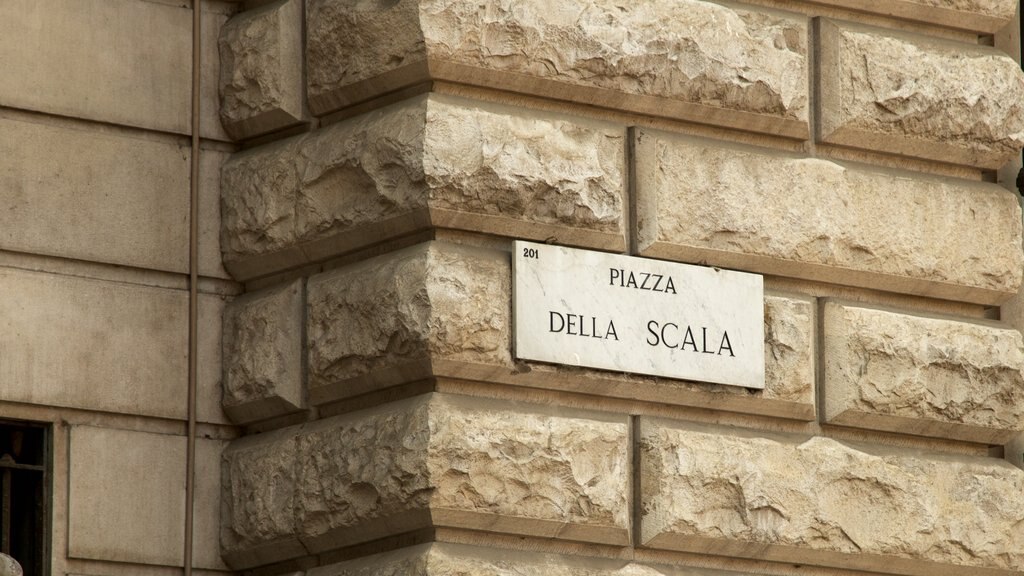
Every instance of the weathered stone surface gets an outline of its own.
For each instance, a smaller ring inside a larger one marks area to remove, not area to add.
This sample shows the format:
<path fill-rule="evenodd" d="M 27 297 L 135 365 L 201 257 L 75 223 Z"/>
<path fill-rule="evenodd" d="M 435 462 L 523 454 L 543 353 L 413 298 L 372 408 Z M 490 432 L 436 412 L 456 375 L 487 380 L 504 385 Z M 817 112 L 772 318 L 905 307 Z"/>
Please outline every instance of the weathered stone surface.
<path fill-rule="evenodd" d="M 998 168 L 1024 148 L 1024 76 L 1018 63 L 994 48 L 942 41 L 919 36 L 897 35 L 883 30 L 826 20 L 821 23 L 820 79 L 821 139 L 826 142 L 986 168 Z"/>
<path fill-rule="evenodd" d="M 307 576 L 458 576 L 477 575 L 500 576 L 745 576 L 737 573 L 663 566 L 651 566 L 625 561 L 503 550 L 447 543 L 421 545 L 341 563 L 320 567 L 307 571 Z"/>
<path fill-rule="evenodd" d="M 0 87 L 0 105 L 4 106 L 185 134 L 190 133 L 191 10 L 188 6 L 133 0 L 9 0 L 4 3 L 3 32 L 0 36 L 0 54 L 4 55 L 5 80 Z"/>
<path fill-rule="evenodd" d="M 301 556 L 306 552 L 298 538 L 295 508 L 299 484 L 298 469 L 299 458 L 298 447 L 299 426 L 242 438 L 233 442 L 223 454 L 220 543 L 223 559 L 230 567 L 253 566 L 272 563 L 280 559 Z"/>
<path fill-rule="evenodd" d="M 807 136 L 807 26 L 804 18 L 768 11 L 756 11 L 697 0 L 659 1 L 623 4 L 604 0 L 573 0 L 554 7 L 540 0 L 508 4 L 494 1 L 470 4 L 438 0 L 418 0 L 356 5 L 350 0 L 310 0 L 307 13 L 310 105 L 318 115 L 380 93 L 431 78 L 492 87 L 708 123 L 714 123 L 799 137 Z"/>
<path fill-rule="evenodd" d="M 783 562 L 821 564 L 899 574 L 926 576 L 964 574 L 1017 575 L 1024 566 L 1024 473 L 1001 460 L 990 458 L 923 455 L 917 451 L 875 448 L 869 453 L 824 437 L 809 438 L 772 437 L 718 428 L 690 426 L 643 418 L 640 437 L 642 510 L 641 541 L 649 547 L 753 557 Z"/>
<path fill-rule="evenodd" d="M 236 570 L 299 555 L 299 551 L 266 542 L 293 542 L 297 535 L 306 551 L 313 554 L 427 526 L 447 526 L 621 545 L 628 542 L 628 418 L 607 417 L 564 410 L 525 409 L 492 402 L 432 394 L 279 432 L 259 446 L 246 439 L 231 449 L 225 477 L 229 503 L 225 513 L 225 558 Z"/>
<path fill-rule="evenodd" d="M 229 304 L 224 318 L 224 410 L 235 423 L 248 423 L 298 411 L 304 408 L 302 356 L 303 335 L 302 324 L 304 312 L 302 279 L 240 297 Z"/>
<path fill-rule="evenodd" d="M 189 151 L 176 142 L 120 132 L 85 130 L 78 126 L 50 123 L 20 116 L 0 118 L 0 189 L 5 191 L 0 197 L 0 249 L 177 272 L 188 272 L 188 231 Z"/>
<path fill-rule="evenodd" d="M 765 397 L 791 400 L 813 405 L 815 389 L 815 305 L 812 298 L 766 294 L 764 307 L 765 321 Z"/>
<path fill-rule="evenodd" d="M 1021 284 L 1022 267 L 1020 210 L 1013 194 L 998 185 L 841 165 L 825 160 L 798 157 L 757 148 L 730 145 L 642 130 L 636 143 L 638 245 L 643 255 L 686 261 L 701 261 L 725 267 L 987 304 L 998 303 L 1016 293 Z"/>
<path fill-rule="evenodd" d="M 303 122 L 305 101 L 303 73 L 302 33 L 303 25 L 302 0 L 280 0 L 258 8 L 241 12 L 230 19 L 221 30 L 219 41 L 220 63 L 220 116 L 225 129 L 233 139 L 243 139 Z"/>
<path fill-rule="evenodd" d="M 824 403 L 826 420 L 832 423 L 924 435 L 932 435 L 1002 445 L 1024 428 L 1024 339 L 1017 330 L 1004 326 L 907 315 L 889 311 L 849 306 L 829 301 L 824 308 Z"/>
<path fill-rule="evenodd" d="M 307 314 L 310 403 L 321 404 L 390 386 L 438 376 L 498 382 L 549 389 L 805 419 L 814 418 L 813 305 L 810 299 L 772 294 L 765 299 L 766 389 L 755 392 L 740 388 L 513 360 L 511 356 L 511 269 L 508 253 L 430 242 L 310 278 Z"/>
<path fill-rule="evenodd" d="M 224 168 L 222 196 L 222 244 L 227 268 L 240 279 L 324 258 L 364 245 L 434 226 L 469 230 L 541 240 L 552 237 L 567 242 L 613 249 L 624 249 L 624 130 L 604 123 L 577 121 L 504 107 L 487 107 L 459 99 L 433 95 L 421 97 L 298 137 L 236 155 Z"/>
<path fill-rule="evenodd" d="M 988 33 L 996 32 L 1008 24 L 1013 17 L 1017 4 L 1016 0 L 816 0 L 817 3 L 827 4 L 911 20 L 931 23 L 956 28 Z"/>
<path fill-rule="evenodd" d="M 186 403 L 182 401 L 183 384 L 188 378 L 188 292 L 182 291 L 0 267 L 0 293 L 18 296 L 0 300 L 0 347 L 6 360 L 0 362 L 4 401 L 176 419 L 186 418 Z"/>
<path fill-rule="evenodd" d="M 67 515 L 68 556 L 74 558 L 168 566 L 182 566 L 185 517 L 186 437 L 86 426 L 74 426 L 70 428 L 69 459 L 73 467 L 73 479 L 69 484 Z M 199 438 L 197 442 L 196 470 L 217 470 L 222 442 Z M 216 476 L 197 476 L 196 522 L 218 521 L 201 506 L 213 503 L 207 497 L 216 486 Z M 199 540 L 195 544 L 194 566 L 201 568 L 224 569 L 212 543 Z"/>

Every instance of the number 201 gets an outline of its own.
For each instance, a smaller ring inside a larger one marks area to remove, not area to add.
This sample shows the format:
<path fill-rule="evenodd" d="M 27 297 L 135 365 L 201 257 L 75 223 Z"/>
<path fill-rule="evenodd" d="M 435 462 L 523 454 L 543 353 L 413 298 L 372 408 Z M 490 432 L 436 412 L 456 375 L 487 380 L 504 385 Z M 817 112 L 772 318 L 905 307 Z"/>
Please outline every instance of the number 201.
<path fill-rule="evenodd" d="M 539 258 L 539 254 L 537 249 L 533 248 L 525 247 L 527 248 L 523 248 L 523 257 L 528 258 L 537 259 Z"/>

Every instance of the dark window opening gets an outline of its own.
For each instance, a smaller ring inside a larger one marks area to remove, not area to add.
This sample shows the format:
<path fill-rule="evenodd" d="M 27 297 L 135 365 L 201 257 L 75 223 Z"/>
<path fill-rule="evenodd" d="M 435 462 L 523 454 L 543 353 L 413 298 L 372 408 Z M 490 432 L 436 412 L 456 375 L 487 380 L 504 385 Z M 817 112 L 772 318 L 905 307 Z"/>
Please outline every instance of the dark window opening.
<path fill-rule="evenodd" d="M 44 576 L 48 575 L 49 553 L 50 474 L 49 470 L 50 454 L 49 427 L 45 425 L 0 420 L 0 551 L 13 557 L 22 565 L 25 576 Z"/>

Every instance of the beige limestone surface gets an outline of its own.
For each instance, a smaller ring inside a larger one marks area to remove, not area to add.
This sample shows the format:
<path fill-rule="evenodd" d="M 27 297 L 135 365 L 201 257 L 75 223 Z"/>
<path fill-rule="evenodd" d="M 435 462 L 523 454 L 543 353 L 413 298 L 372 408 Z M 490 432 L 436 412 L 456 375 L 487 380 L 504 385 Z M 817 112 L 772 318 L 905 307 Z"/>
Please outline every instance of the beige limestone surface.
<path fill-rule="evenodd" d="M 353 544 L 429 526 L 447 526 L 618 545 L 627 545 L 629 506 L 628 417 L 502 404 L 498 402 L 430 394 L 365 411 L 329 418 L 297 428 L 279 430 L 263 439 L 237 441 L 225 454 L 224 478 L 227 502 L 221 539 L 226 561 L 237 570 L 297 555 L 303 550 L 316 554 Z"/>
<path fill-rule="evenodd" d="M 0 267 L 0 293 L 17 296 L 0 300 L 0 346 L 4 359 L 0 364 L 0 375 L 5 401 L 168 418 L 184 419 L 186 415 L 188 328 L 188 293 L 184 291 Z"/>
<path fill-rule="evenodd" d="M 414 99 L 300 136 L 237 154 L 224 166 L 222 184 L 222 244 L 226 267 L 239 279 L 327 258 L 352 249 L 433 226 L 479 231 L 542 240 L 550 238 L 620 250 L 624 248 L 625 130 L 612 125 L 432 95 Z"/>
<path fill-rule="evenodd" d="M 807 22 L 796 15 L 698 0 L 658 0 L 639 3 L 618 3 L 607 0 L 571 0 L 554 5 L 540 0 L 510 3 L 494 1 L 472 4 L 440 0 L 406 0 L 384 3 L 359 3 L 355 10 L 348 0 L 309 0 L 307 14 L 307 59 L 311 108 L 319 115 L 395 88 L 429 79 L 440 79 L 707 123 L 720 124 L 802 138 L 807 136 Z"/>
<path fill-rule="evenodd" d="M 304 407 L 303 338 L 303 280 L 296 280 L 267 290 L 249 293 L 234 300 L 228 305 L 224 320 L 224 389 L 223 404 L 225 412 L 235 423 L 246 423 L 283 415 L 298 411 Z"/>
<path fill-rule="evenodd" d="M 821 49 L 818 62 L 820 73 L 820 132 L 824 142 L 992 169 L 998 168 L 1024 148 L 1024 72 L 1008 55 L 994 48 L 937 40 L 922 36 L 904 35 L 883 30 L 824 19 L 821 24 Z"/>
<path fill-rule="evenodd" d="M 1018 330 L 1006 326 L 909 315 L 891 311 L 843 305 L 838 302 L 827 302 L 823 307 L 824 415 L 827 422 L 858 427 L 951 438 L 1002 445 L 1024 430 L 1024 340 Z"/>
<path fill-rule="evenodd" d="M 737 573 L 712 570 L 646 565 L 632 562 L 529 552 L 512 552 L 458 544 L 435 543 L 405 548 L 392 552 L 370 556 L 351 561 L 323 566 L 307 571 L 307 576 L 460 576 L 477 575 L 500 576 L 748 576 Z"/>
<path fill-rule="evenodd" d="M 883 15 L 987 33 L 993 33 L 1008 25 L 1014 16 L 1017 0 L 815 0 L 815 2 L 881 14 Z"/>
<path fill-rule="evenodd" d="M 676 136 L 651 130 L 640 130 L 636 143 L 637 244 L 642 255 L 870 288 L 995 305 L 1016 293 L 1022 283 L 1021 211 L 1014 194 L 997 185 L 860 166 L 701 139 Z"/>
<path fill-rule="evenodd" d="M 0 36 L 0 54 L 4 55 L 5 80 L 0 87 L 0 105 L 87 119 L 185 134 L 190 132 L 191 11 L 188 7 L 166 3 L 135 0 L 5 0 L 3 32 Z"/>
<path fill-rule="evenodd" d="M 88 426 L 72 426 L 70 434 L 70 478 L 68 498 L 68 556 L 74 558 L 169 566 L 182 566 L 185 513 L 186 437 Z M 219 441 L 199 439 L 197 443 L 197 497 L 195 507 L 197 534 L 202 535 L 218 524 L 218 475 L 206 473 L 217 469 L 222 445 Z M 193 566 L 210 569 L 223 569 L 215 539 L 196 538 Z"/>
<path fill-rule="evenodd" d="M 145 137 L 136 134 L 92 129 L 84 125 L 50 122 L 8 115 L 0 116 L 0 211 L 0 249 L 176 272 L 188 271 L 188 222 L 189 150 L 172 139 Z M 0 33 L 0 46 L 5 41 Z"/>
<path fill-rule="evenodd" d="M 233 139 L 242 139 L 293 125 L 303 121 L 305 101 L 303 66 L 303 0 L 280 0 L 255 9 L 244 11 L 228 20 L 222 29 L 219 37 L 220 71 L 219 86 L 221 98 L 219 109 L 223 126 Z"/>
<path fill-rule="evenodd" d="M 1024 472 L 994 458 L 951 456 L 907 450 L 855 447 L 824 437 L 777 437 L 757 432 L 677 423 L 642 417 L 639 443 L 642 519 L 641 542 L 648 547 L 741 556 L 791 563 L 824 565 L 921 576 L 965 574 L 1019 574 L 1024 565 Z"/>
<path fill-rule="evenodd" d="M 781 294 L 765 297 L 766 388 L 755 392 L 740 388 L 517 361 L 511 357 L 511 267 L 509 253 L 434 242 L 426 243 L 312 277 L 308 286 L 307 333 L 310 403 L 321 404 L 375 390 L 437 376 L 504 383 L 532 387 L 778 416 L 808 420 L 814 418 L 814 311 L 811 299 Z"/>

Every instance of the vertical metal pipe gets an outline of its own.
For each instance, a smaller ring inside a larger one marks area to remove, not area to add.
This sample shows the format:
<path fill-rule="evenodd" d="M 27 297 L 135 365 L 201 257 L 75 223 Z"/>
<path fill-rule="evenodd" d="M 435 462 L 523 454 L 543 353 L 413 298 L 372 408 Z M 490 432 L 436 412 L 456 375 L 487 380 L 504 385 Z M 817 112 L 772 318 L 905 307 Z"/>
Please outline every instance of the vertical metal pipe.
<path fill-rule="evenodd" d="M 201 63 L 201 0 L 192 0 L 192 51 L 191 156 L 189 258 L 189 306 L 188 369 L 186 493 L 184 560 L 184 575 L 192 575 L 195 473 L 196 429 L 197 350 L 198 268 L 198 202 L 200 166 L 200 111 Z"/>

